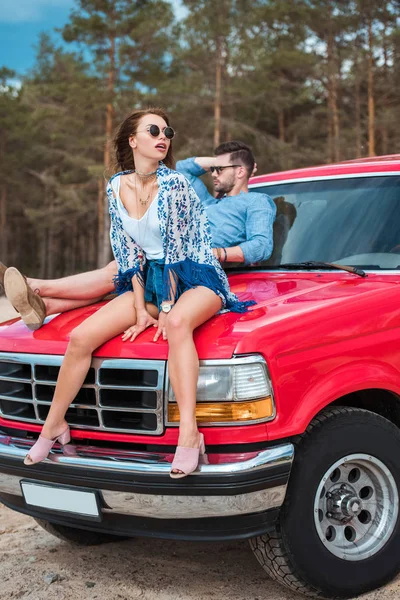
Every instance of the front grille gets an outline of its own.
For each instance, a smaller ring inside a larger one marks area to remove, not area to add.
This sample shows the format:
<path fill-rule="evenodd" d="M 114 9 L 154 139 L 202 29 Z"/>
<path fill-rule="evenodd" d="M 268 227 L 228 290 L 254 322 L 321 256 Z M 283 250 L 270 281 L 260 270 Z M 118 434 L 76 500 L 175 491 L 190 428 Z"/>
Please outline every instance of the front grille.
<path fill-rule="evenodd" d="M 113 432 L 136 433 L 151 435 L 160 435 L 163 431 L 163 406 L 165 367 L 165 361 L 118 359 L 104 359 L 94 358 L 84 383 L 67 411 L 66 418 L 69 424 L 76 428 Z M 0 418 L 43 424 L 49 410 L 63 356 L 0 353 Z"/>

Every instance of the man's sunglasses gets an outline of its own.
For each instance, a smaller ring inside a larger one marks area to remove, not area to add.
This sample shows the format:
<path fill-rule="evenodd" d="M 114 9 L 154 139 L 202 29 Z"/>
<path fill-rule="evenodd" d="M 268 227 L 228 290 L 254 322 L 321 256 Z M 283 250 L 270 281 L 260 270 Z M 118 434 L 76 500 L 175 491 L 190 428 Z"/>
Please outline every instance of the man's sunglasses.
<path fill-rule="evenodd" d="M 237 165 L 218 166 L 214 166 L 210 167 L 211 174 L 212 172 L 213 174 L 215 170 L 218 176 L 224 169 L 229 168 L 239 167 L 243 165 L 239 165 L 235 164 Z"/>
<path fill-rule="evenodd" d="M 145 130 L 149 132 L 151 136 L 156 138 L 160 135 L 161 131 L 159 127 L 159 126 L 152 124 L 153 125 L 148 125 Z M 171 140 L 175 137 L 175 132 L 173 128 L 169 126 L 168 126 L 162 129 L 164 134 L 167 139 Z"/>

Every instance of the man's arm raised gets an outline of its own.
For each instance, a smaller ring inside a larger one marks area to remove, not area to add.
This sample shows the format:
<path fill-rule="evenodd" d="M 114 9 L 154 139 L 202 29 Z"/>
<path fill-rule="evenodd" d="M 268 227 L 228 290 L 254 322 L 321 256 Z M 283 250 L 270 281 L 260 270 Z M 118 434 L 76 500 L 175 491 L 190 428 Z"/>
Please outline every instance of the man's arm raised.
<path fill-rule="evenodd" d="M 204 171 L 209 171 L 211 167 L 215 165 L 216 161 L 216 157 L 196 157 L 194 160 L 197 165 L 201 167 Z"/>
<path fill-rule="evenodd" d="M 176 170 L 184 175 L 188 180 L 205 206 L 213 204 L 217 201 L 209 192 L 200 177 L 205 174 L 214 163 L 215 159 L 214 157 L 194 157 L 179 161 L 176 164 Z"/>

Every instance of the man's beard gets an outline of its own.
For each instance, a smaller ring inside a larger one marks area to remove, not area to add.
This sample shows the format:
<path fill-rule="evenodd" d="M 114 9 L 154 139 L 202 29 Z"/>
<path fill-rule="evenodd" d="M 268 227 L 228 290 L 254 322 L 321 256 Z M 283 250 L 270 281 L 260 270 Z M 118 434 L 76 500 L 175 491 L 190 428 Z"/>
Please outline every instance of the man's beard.
<path fill-rule="evenodd" d="M 221 198 L 222 197 L 227 194 L 233 189 L 235 182 L 233 178 L 230 181 L 214 185 L 214 189 L 217 193 L 217 197 Z"/>

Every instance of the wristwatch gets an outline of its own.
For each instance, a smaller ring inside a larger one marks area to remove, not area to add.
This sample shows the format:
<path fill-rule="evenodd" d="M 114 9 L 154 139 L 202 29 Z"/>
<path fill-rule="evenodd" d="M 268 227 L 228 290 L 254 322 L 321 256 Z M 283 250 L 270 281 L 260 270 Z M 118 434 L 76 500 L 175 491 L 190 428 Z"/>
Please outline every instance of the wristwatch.
<path fill-rule="evenodd" d="M 171 310 L 174 304 L 168 303 L 162 303 L 161 306 L 161 311 L 165 313 L 169 313 Z"/>

